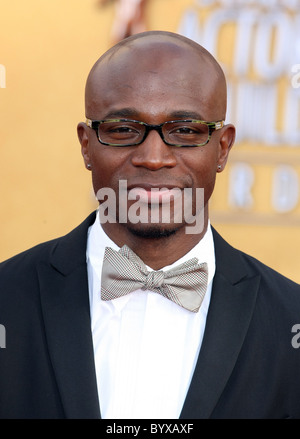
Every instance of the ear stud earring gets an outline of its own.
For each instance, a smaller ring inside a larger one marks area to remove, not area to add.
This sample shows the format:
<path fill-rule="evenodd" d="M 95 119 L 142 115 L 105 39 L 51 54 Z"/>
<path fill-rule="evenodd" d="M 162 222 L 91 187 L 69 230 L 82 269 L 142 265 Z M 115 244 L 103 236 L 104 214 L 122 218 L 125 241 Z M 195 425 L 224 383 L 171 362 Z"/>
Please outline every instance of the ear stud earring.
<path fill-rule="evenodd" d="M 89 169 L 90 171 L 91 167 L 91 164 L 87 164 L 86 166 L 88 170 Z"/>

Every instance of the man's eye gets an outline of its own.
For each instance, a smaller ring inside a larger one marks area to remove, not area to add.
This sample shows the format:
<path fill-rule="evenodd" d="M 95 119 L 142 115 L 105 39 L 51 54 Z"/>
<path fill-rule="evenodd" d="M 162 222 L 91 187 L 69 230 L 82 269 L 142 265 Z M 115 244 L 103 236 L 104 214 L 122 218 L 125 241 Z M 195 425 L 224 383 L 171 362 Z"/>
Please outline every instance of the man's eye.
<path fill-rule="evenodd" d="M 138 133 L 138 132 L 134 127 L 126 126 L 114 126 L 109 129 L 109 132 L 114 133 L 118 133 L 122 134 L 122 133 L 126 134 L 133 133 Z"/>
<path fill-rule="evenodd" d="M 196 130 L 190 127 L 180 127 L 176 128 L 177 129 L 173 131 L 176 133 L 181 134 L 196 134 L 197 132 Z"/>
<path fill-rule="evenodd" d="M 199 130 L 198 127 L 183 125 L 185 126 L 175 126 L 171 131 L 170 129 L 169 135 L 174 136 L 186 136 L 197 135 L 199 134 Z"/>

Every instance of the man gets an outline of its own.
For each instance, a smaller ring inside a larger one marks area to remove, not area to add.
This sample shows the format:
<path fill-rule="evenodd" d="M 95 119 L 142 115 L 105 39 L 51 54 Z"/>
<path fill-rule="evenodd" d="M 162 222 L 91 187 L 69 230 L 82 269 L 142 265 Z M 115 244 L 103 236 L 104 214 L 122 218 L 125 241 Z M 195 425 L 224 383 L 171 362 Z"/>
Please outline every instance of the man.
<path fill-rule="evenodd" d="M 98 212 L 90 215 L 80 226 L 64 237 L 40 245 L 1 264 L 0 273 L 0 299 L 1 323 L 6 327 L 6 348 L 0 350 L 0 417 L 7 418 L 100 418 L 114 419 L 241 418 L 300 418 L 300 354 L 293 330 L 300 320 L 300 287 L 246 254 L 231 248 L 212 227 L 209 220 L 209 200 L 213 192 L 216 175 L 224 169 L 235 135 L 234 126 L 224 123 L 226 111 L 226 84 L 222 70 L 214 58 L 203 48 L 187 38 L 168 32 L 154 31 L 136 35 L 122 41 L 105 53 L 92 68 L 86 84 L 86 122 L 78 124 L 78 134 L 86 167 L 91 171 L 93 186 L 100 203 Z"/>

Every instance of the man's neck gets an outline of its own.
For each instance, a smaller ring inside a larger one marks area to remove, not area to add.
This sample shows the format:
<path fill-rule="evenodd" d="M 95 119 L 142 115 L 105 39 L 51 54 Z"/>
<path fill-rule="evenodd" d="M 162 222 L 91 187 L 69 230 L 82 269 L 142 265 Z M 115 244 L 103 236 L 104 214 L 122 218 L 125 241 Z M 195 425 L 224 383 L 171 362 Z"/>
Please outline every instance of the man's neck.
<path fill-rule="evenodd" d="M 206 232 L 208 223 L 208 218 L 205 217 L 204 226 L 201 232 L 193 234 L 187 234 L 185 230 L 185 226 L 178 228 L 174 233 L 169 236 L 154 237 L 146 237 L 139 234 L 135 233 L 128 228 L 126 224 L 111 224 L 107 223 L 102 225 L 103 229 L 108 236 L 120 247 L 126 244 L 129 247 L 142 259 L 144 263 L 153 269 L 158 270 L 165 266 L 173 264 L 187 253 L 202 239 Z"/>

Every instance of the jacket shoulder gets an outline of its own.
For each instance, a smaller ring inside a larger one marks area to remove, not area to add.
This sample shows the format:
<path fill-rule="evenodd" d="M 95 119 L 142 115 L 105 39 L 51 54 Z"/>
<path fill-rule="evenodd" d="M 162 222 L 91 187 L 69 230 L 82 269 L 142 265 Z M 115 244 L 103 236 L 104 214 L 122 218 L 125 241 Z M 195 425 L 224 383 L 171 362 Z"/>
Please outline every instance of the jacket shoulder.
<path fill-rule="evenodd" d="M 33 247 L 13 256 L 9 259 L 5 260 L 0 263 L 0 284 L 7 275 L 11 279 L 12 274 L 15 273 L 18 277 L 24 273 L 27 277 L 35 268 L 37 263 L 44 261 L 49 261 L 56 250 L 61 244 L 68 249 L 70 253 L 77 247 L 81 245 L 86 245 L 86 241 L 87 231 L 89 227 L 95 221 L 95 212 L 93 212 L 77 227 L 65 235 L 36 245 Z"/>
<path fill-rule="evenodd" d="M 239 282 L 242 282 L 247 279 L 257 277 L 259 280 L 259 298 L 263 300 L 270 305 L 275 304 L 293 309 L 300 311 L 300 284 L 290 279 L 281 273 L 254 257 L 232 246 L 219 235 L 217 231 L 213 229 L 216 257 L 216 270 L 220 273 L 222 277 L 228 279 L 233 285 Z"/>

